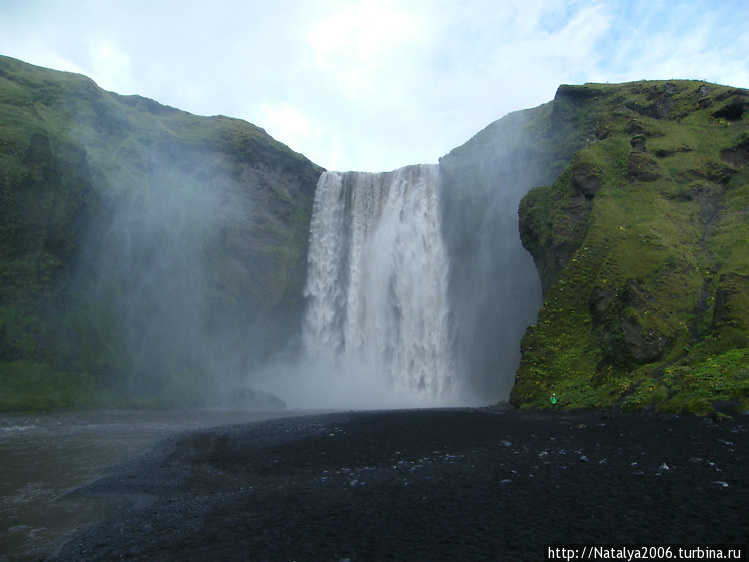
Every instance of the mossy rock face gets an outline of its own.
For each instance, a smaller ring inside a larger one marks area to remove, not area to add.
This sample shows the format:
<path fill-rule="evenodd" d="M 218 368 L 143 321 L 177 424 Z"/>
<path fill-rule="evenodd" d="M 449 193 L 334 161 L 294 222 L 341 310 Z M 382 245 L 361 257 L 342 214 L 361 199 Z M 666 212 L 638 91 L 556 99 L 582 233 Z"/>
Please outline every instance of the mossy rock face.
<path fill-rule="evenodd" d="M 730 376 L 711 368 L 715 361 L 729 361 L 725 354 L 747 349 L 749 305 L 746 280 L 749 273 L 749 193 L 747 91 L 694 81 L 672 81 L 587 86 L 577 95 L 574 87 L 561 88 L 554 103 L 576 99 L 583 114 L 597 113 L 596 137 L 572 158 L 566 170 L 550 185 L 531 190 L 520 205 L 520 232 L 524 244 L 534 257 L 544 286 L 544 304 L 523 341 L 523 356 L 511 397 L 513 405 L 545 407 L 552 391 L 569 407 L 619 406 L 628 411 L 651 405 L 665 410 L 702 412 L 712 402 L 731 394 L 734 400 L 745 400 L 749 392 L 744 366 Z M 670 373 L 709 372 L 711 381 L 725 379 L 725 390 L 685 377 L 666 376 Z M 642 393 L 644 380 L 655 390 Z"/>
<path fill-rule="evenodd" d="M 726 328 L 733 328 L 742 332 L 749 332 L 749 286 L 749 275 L 741 275 L 737 273 L 727 273 L 720 276 L 715 292 L 715 298 L 712 325 L 713 330 L 720 331 Z"/>
<path fill-rule="evenodd" d="M 239 377 L 296 335 L 302 310 L 309 228 L 315 186 L 322 169 L 247 122 L 222 116 L 198 117 L 138 96 L 122 96 L 101 90 L 87 77 L 35 67 L 7 57 L 0 57 L 0 363 L 12 366 L 15 401 L 4 400 L 0 408 L 58 406 L 80 402 L 45 398 L 43 393 L 60 394 L 61 373 L 82 372 L 76 380 L 96 383 L 97 392 L 81 386 L 81 395 L 93 400 L 105 394 L 155 403 L 197 401 L 231 373 Z M 23 397 L 23 377 L 32 396 Z"/>

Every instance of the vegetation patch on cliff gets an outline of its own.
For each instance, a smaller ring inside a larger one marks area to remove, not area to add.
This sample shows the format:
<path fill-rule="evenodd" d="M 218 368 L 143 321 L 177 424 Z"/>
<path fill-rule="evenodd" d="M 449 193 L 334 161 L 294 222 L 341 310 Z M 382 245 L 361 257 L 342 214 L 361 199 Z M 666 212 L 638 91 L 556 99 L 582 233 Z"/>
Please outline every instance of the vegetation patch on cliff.
<path fill-rule="evenodd" d="M 7 57 L 0 57 L 0 367 L 1 409 L 34 409 L 92 404 L 198 404 L 222 391 L 227 380 L 237 384 L 261 360 L 279 349 L 299 329 L 309 229 L 315 185 L 322 170 L 248 122 L 223 116 L 199 117 L 138 96 L 122 96 L 102 90 L 84 76 L 36 67 Z"/>
<path fill-rule="evenodd" d="M 553 391 L 567 408 L 618 406 L 629 412 L 651 407 L 666 411 L 707 412 L 715 402 L 730 401 L 747 405 L 749 386 L 747 378 L 749 246 L 749 172 L 745 150 L 749 143 L 749 121 L 745 116 L 749 91 L 694 81 L 673 81 L 585 86 L 584 106 L 598 114 L 595 139 L 578 152 L 553 184 L 532 190 L 520 205 L 520 226 L 523 243 L 534 257 L 542 277 L 545 299 L 536 324 L 530 327 L 522 343 L 523 356 L 510 400 L 519 407 L 546 407 Z M 557 97 L 569 96 L 574 87 L 565 87 Z"/>

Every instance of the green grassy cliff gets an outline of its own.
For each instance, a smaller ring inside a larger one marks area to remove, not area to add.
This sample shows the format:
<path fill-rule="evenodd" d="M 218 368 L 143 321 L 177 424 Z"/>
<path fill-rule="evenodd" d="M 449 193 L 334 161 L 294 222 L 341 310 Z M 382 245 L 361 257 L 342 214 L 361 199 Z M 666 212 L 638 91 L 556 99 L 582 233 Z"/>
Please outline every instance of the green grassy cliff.
<path fill-rule="evenodd" d="M 749 91 L 695 81 L 673 81 L 560 87 L 551 110 L 560 122 L 586 120 L 592 127 L 589 140 L 551 185 L 532 189 L 522 201 L 519 212 L 522 243 L 533 255 L 541 277 L 545 298 L 536 323 L 529 328 L 522 342 L 522 358 L 510 400 L 518 407 L 547 407 L 550 394 L 555 391 L 564 407 L 620 406 L 627 412 L 655 406 L 660 411 L 710 412 L 717 401 L 738 402 L 744 410 L 749 401 L 749 115 Z"/>
<path fill-rule="evenodd" d="M 0 409 L 29 409 L 100 403 L 193 403 L 216 389 L 217 379 L 240 378 L 261 358 L 277 350 L 299 326 L 309 227 L 315 184 L 322 170 L 247 122 L 222 116 L 201 118 L 138 96 L 122 96 L 104 91 L 84 76 L 40 68 L 0 56 Z"/>

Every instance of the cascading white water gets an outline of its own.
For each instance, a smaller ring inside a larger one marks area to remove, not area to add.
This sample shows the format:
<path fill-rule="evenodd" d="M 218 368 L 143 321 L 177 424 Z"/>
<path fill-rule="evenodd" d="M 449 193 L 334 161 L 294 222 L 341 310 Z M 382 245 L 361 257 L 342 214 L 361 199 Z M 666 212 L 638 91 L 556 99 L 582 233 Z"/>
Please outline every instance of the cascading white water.
<path fill-rule="evenodd" d="M 310 357 L 331 359 L 343 370 L 361 368 L 371 377 L 378 377 L 395 396 L 410 404 L 437 404 L 449 402 L 457 389 L 450 356 L 447 289 L 448 259 L 441 233 L 439 194 L 439 171 L 437 165 L 415 165 L 385 173 L 325 172 L 318 183 L 312 216 L 307 285 L 305 291 L 308 303 L 304 332 L 305 349 Z"/>

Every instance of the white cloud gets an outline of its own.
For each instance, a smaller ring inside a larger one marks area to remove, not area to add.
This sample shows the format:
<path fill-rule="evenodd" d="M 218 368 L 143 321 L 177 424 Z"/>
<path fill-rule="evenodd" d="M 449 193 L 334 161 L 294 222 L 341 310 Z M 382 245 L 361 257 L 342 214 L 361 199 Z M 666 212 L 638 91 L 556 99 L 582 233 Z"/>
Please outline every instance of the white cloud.
<path fill-rule="evenodd" d="M 87 41 L 91 63 L 90 77 L 102 88 L 124 94 L 138 93 L 135 89 L 134 81 L 131 75 L 131 63 L 130 58 L 126 51 L 114 41 L 101 37 L 97 37 Z"/>
<path fill-rule="evenodd" d="M 268 126 L 279 133 L 282 138 L 286 139 L 286 143 L 293 148 L 303 145 L 314 140 L 320 140 L 319 132 L 313 135 L 313 128 L 309 119 L 297 109 L 289 104 L 265 103 L 262 108 L 263 121 L 268 123 Z"/>
<path fill-rule="evenodd" d="M 749 16 L 745 0 L 693 0 L 676 4 L 662 0 L 501 0 L 274 0 L 159 1 L 131 0 L 57 2 L 27 0 L 0 6 L 0 52 L 32 63 L 91 75 L 102 87 L 124 93 L 137 93 L 198 114 L 223 114 L 246 119 L 321 165 L 331 169 L 384 170 L 415 162 L 432 162 L 505 113 L 550 101 L 559 84 L 651 78 L 698 78 L 748 88 Z"/>
<path fill-rule="evenodd" d="M 329 13 L 312 23 L 305 37 L 311 52 L 311 60 L 320 76 L 334 84 L 338 92 L 347 102 L 358 104 L 363 108 L 384 107 L 401 94 L 406 77 L 404 69 L 411 67 L 413 51 L 421 40 L 422 20 L 401 4 L 380 0 L 364 0 L 357 3 L 344 3 L 339 11 Z"/>
<path fill-rule="evenodd" d="M 398 50 L 404 43 L 408 43 L 413 28 L 418 22 L 412 21 L 407 12 L 394 6 L 392 2 L 384 0 L 364 0 L 359 3 L 342 4 L 340 11 L 330 13 L 313 24 L 307 37 L 308 41 L 322 59 L 333 54 L 344 57 L 349 64 L 351 58 L 366 65 L 376 63 L 378 58 Z M 324 59 L 321 66 L 326 66 Z"/>

